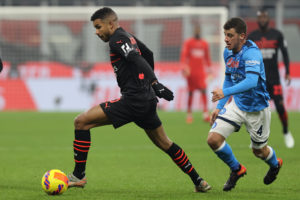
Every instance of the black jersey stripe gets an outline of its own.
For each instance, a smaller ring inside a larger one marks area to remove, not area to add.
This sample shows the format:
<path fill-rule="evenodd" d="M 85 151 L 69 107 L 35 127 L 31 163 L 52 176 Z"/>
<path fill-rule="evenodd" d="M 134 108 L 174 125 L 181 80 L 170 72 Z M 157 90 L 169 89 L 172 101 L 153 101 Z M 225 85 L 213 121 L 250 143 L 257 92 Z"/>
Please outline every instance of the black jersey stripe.
<path fill-rule="evenodd" d="M 260 77 L 260 73 L 252 71 L 248 71 L 245 73 L 250 73 L 259 75 Z"/>

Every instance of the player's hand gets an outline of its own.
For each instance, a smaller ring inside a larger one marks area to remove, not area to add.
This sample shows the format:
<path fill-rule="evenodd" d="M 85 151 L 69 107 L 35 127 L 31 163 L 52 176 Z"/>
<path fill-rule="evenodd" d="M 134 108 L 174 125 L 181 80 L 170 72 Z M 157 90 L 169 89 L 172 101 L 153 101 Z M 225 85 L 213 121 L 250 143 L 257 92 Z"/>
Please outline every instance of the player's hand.
<path fill-rule="evenodd" d="M 213 94 L 212 98 L 212 102 L 215 102 L 223 98 L 224 98 L 224 94 L 222 89 L 217 89 L 213 91 L 212 94 Z"/>
<path fill-rule="evenodd" d="M 210 124 L 212 126 L 216 119 L 220 111 L 219 109 L 216 109 L 211 113 Z"/>
<path fill-rule="evenodd" d="M 285 77 L 285 81 L 286 79 L 287 86 L 289 86 L 291 82 L 291 78 L 289 74 L 286 74 Z"/>
<path fill-rule="evenodd" d="M 168 101 L 170 101 L 174 99 L 174 97 L 173 92 L 166 87 L 162 84 L 158 82 L 156 82 L 152 84 L 152 88 L 153 88 L 156 94 L 159 98 L 163 98 Z"/>
<path fill-rule="evenodd" d="M 186 65 L 182 70 L 182 75 L 185 77 L 189 77 L 190 75 L 190 70 L 189 66 Z"/>

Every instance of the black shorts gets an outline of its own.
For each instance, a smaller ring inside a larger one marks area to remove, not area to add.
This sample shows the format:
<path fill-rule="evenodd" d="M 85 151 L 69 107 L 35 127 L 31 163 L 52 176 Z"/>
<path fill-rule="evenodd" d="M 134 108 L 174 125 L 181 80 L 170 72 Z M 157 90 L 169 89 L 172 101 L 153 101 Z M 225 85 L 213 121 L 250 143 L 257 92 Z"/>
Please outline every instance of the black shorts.
<path fill-rule="evenodd" d="M 283 94 L 282 87 L 280 83 L 281 82 L 276 82 L 278 83 L 267 83 L 267 91 L 269 92 L 271 99 L 277 98 L 281 99 L 283 98 Z"/>
<path fill-rule="evenodd" d="M 140 127 L 144 129 L 152 130 L 158 128 L 162 124 L 157 114 L 157 99 L 154 99 L 146 101 L 136 101 L 129 99 L 122 98 L 102 103 L 100 105 L 104 112 L 115 128 L 118 128 L 128 123 L 133 122 Z"/>

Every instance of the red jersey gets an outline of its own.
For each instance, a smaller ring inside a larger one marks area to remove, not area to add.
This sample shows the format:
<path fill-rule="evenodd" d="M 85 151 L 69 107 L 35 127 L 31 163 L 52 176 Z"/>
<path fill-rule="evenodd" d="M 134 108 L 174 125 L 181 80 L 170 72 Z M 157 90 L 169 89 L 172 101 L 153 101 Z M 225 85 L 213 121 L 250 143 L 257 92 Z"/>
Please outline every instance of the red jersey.
<path fill-rule="evenodd" d="M 187 76 L 189 88 L 191 89 L 191 87 L 197 89 L 199 88 L 204 89 L 206 88 L 206 82 L 205 84 L 206 74 L 206 70 L 205 68 L 210 66 L 211 64 L 209 49 L 209 45 L 206 41 L 202 39 L 190 38 L 184 42 L 183 47 L 181 53 L 181 62 L 186 64 L 189 66 L 189 70 L 190 72 L 188 78 Z"/>

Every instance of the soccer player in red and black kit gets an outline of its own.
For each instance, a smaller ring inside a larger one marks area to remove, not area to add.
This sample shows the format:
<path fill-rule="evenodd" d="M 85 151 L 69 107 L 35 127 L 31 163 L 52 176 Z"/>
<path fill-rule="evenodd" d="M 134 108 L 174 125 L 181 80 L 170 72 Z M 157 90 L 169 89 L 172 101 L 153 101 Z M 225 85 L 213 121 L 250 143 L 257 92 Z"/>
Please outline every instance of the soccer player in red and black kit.
<path fill-rule="evenodd" d="M 289 60 L 286 41 L 284 39 L 283 34 L 279 31 L 273 28 L 269 28 L 269 23 L 270 19 L 267 11 L 263 9 L 257 12 L 257 20 L 259 28 L 260 29 L 256 30 L 249 34 L 248 39 L 254 41 L 261 50 L 263 57 L 267 82 L 267 89 L 269 93 L 274 102 L 280 119 L 283 127 L 283 131 L 285 143 L 288 148 L 294 148 L 294 139 L 291 133 L 288 129 L 288 115 L 286 110 L 284 106 L 284 103 L 282 91 L 282 87 L 280 81 L 280 76 L 278 66 L 278 49 L 280 49 L 282 53 L 285 67 L 285 79 L 288 85 L 290 84 L 291 80 L 289 73 Z"/>
<path fill-rule="evenodd" d="M 86 183 L 85 170 L 88 153 L 91 143 L 90 129 L 96 127 L 107 125 L 112 125 L 117 128 L 128 123 L 133 122 L 144 130 L 153 143 L 169 155 L 182 171 L 190 176 L 195 186 L 195 192 L 205 192 L 211 188 L 198 174 L 185 153 L 181 148 L 169 139 L 164 130 L 161 122 L 157 114 L 157 96 L 165 99 L 169 101 L 173 100 L 173 93 L 158 81 L 154 73 L 154 66 L 153 53 L 143 43 L 120 27 L 118 22 L 118 18 L 116 14 L 111 8 L 103 7 L 95 12 L 90 18 L 96 30 L 96 35 L 105 42 L 109 42 L 111 63 L 115 73 L 122 95 L 120 99 L 102 103 L 77 116 L 74 123 L 75 127 L 75 139 L 73 145 L 74 149 L 75 167 L 73 172 L 68 176 L 69 180 L 69 187 L 83 187 Z"/>

